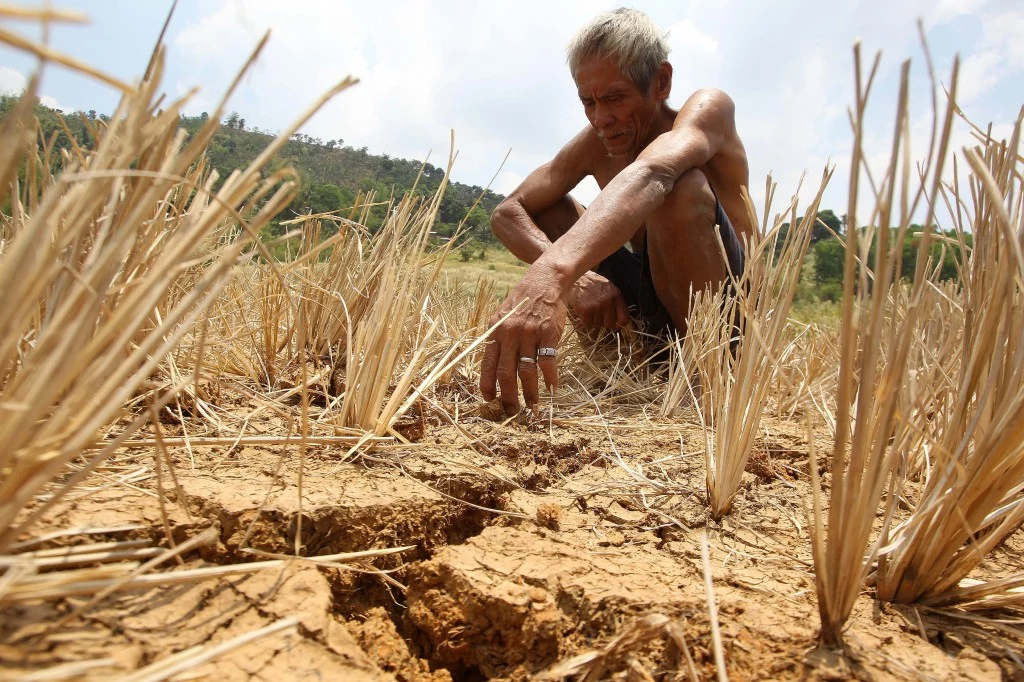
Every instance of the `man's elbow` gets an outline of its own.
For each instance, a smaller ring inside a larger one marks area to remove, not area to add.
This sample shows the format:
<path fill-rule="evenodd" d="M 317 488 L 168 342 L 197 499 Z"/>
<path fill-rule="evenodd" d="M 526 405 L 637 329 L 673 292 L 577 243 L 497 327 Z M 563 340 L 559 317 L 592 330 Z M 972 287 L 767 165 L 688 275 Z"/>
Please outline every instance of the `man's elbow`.
<path fill-rule="evenodd" d="M 495 207 L 491 215 L 490 225 L 492 233 L 498 240 L 507 245 L 507 238 L 514 221 L 515 208 L 513 197 L 507 197 Z"/>
<path fill-rule="evenodd" d="M 635 163 L 640 182 L 640 186 L 654 193 L 660 204 L 671 191 L 680 174 L 678 169 L 674 165 L 659 158 L 650 158 L 646 159 L 640 159 Z"/>

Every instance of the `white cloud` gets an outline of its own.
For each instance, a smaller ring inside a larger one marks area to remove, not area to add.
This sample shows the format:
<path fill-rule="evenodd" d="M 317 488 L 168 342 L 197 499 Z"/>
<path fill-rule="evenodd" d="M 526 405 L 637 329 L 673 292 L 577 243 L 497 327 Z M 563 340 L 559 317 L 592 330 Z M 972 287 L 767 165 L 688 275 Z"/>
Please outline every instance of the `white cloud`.
<path fill-rule="evenodd" d="M 219 76 L 214 93 L 228 81 L 224 64 L 237 64 L 266 26 L 273 30 L 268 47 L 231 107 L 245 112 L 250 121 L 262 127 L 281 128 L 321 91 L 350 73 L 362 81 L 329 105 L 307 126 L 306 133 L 323 138 L 343 137 L 347 143 L 400 157 L 422 158 L 431 150 L 434 164 L 443 165 L 448 156 L 450 130 L 454 128 L 459 157 L 455 177 L 484 186 L 497 169 L 510 146 L 518 163 L 515 172 L 523 175 L 550 155 L 586 122 L 575 100 L 561 51 L 585 2 L 562 3 L 550 9 L 550 20 L 540 23 L 510 0 L 485 5 L 439 6 L 416 0 L 391 8 L 384 22 L 378 6 L 355 2 L 306 1 L 284 9 L 277 1 L 257 0 L 245 3 L 225 2 L 195 24 L 184 28 L 173 40 L 182 57 L 196 67 L 195 75 Z"/>
<path fill-rule="evenodd" d="M 938 0 L 929 7 L 923 8 L 924 23 L 928 27 L 947 23 L 961 16 L 968 15 L 979 12 L 988 4 L 986 0 Z"/>
<path fill-rule="evenodd" d="M 72 113 L 76 110 L 72 107 L 65 106 L 59 103 L 53 96 L 43 95 L 39 99 L 40 104 L 45 106 L 62 112 L 66 114 Z"/>
<path fill-rule="evenodd" d="M 712 85 L 719 80 L 720 62 L 719 41 L 713 36 L 701 30 L 693 21 L 686 19 L 670 26 L 667 31 L 670 49 L 669 60 L 674 65 L 674 86 L 682 86 L 673 99 L 683 101 L 686 96 L 685 90 L 691 90 L 704 85 Z M 686 89 L 686 85 L 693 86 Z"/>
<path fill-rule="evenodd" d="M 0 66 L 0 93 L 7 94 L 20 94 L 25 88 L 27 84 L 27 79 L 22 73 L 12 68 L 5 66 Z"/>
<path fill-rule="evenodd" d="M 1024 7 L 1019 6 L 986 17 L 983 23 L 984 29 L 984 40 L 994 46 L 1006 58 L 1008 66 L 1017 68 L 1024 67 L 1024 11 Z"/>
<path fill-rule="evenodd" d="M 0 66 L 0 93 L 19 95 L 25 91 L 28 81 L 25 75 L 15 69 L 5 66 Z M 48 95 L 40 95 L 39 102 L 44 106 L 61 111 L 65 113 L 72 113 L 75 108 L 61 105 L 55 97 Z"/>
<path fill-rule="evenodd" d="M 983 52 L 970 55 L 963 61 L 959 74 L 957 100 L 962 104 L 969 104 L 998 83 L 1004 71 L 1004 57 L 997 49 L 990 49 Z"/>
<path fill-rule="evenodd" d="M 515 189 L 525 178 L 522 174 L 509 171 L 503 171 L 498 177 L 492 188 L 495 193 L 506 195 Z"/>

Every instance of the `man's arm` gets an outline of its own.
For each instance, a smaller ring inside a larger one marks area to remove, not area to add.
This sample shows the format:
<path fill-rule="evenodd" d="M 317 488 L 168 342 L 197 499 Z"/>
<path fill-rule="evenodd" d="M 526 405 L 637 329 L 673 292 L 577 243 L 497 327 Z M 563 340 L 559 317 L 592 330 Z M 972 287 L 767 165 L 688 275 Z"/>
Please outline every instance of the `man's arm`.
<path fill-rule="evenodd" d="M 707 89 L 697 92 L 687 100 L 677 116 L 672 130 L 660 136 L 606 186 L 573 229 L 538 257 L 534 267 L 548 272 L 563 293 L 585 272 L 612 253 L 635 233 L 650 214 L 663 203 L 679 177 L 688 170 L 709 164 L 716 156 L 734 146 L 742 150 L 736 134 L 733 101 L 723 91 Z"/>
<path fill-rule="evenodd" d="M 587 175 L 592 165 L 589 161 L 593 153 L 604 153 L 595 143 L 592 132 L 589 128 L 579 134 L 552 160 L 531 173 L 492 213 L 491 222 L 492 231 L 507 248 L 520 259 L 531 264 L 579 219 L 580 208 L 567 194 Z M 605 329 L 616 330 L 629 325 L 630 319 L 621 291 L 605 278 L 592 271 L 579 276 L 566 295 L 566 301 L 573 312 L 578 324 L 589 330 Z"/>
<path fill-rule="evenodd" d="M 535 217 L 561 200 L 588 174 L 581 156 L 579 135 L 557 154 L 553 160 L 544 164 L 531 173 L 511 194 L 496 207 L 491 216 L 491 228 L 496 237 L 519 259 L 532 264 L 554 241 L 538 226 Z"/>

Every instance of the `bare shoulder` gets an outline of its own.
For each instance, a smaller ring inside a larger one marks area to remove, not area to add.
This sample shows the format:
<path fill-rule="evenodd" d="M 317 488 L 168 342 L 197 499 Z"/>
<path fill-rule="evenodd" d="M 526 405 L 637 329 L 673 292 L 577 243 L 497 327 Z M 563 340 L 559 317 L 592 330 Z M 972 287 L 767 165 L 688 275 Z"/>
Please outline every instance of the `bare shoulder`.
<path fill-rule="evenodd" d="M 555 158 L 555 163 L 582 175 L 594 175 L 600 168 L 601 160 L 607 156 L 595 130 L 589 124 L 573 137 L 558 153 Z"/>
<path fill-rule="evenodd" d="M 677 128 L 697 126 L 703 129 L 718 131 L 727 137 L 739 139 L 736 129 L 736 104 L 730 95 L 724 91 L 716 88 L 702 88 L 692 93 L 677 113 L 673 127 Z"/>
<path fill-rule="evenodd" d="M 742 196 L 743 188 L 749 188 L 749 166 L 745 148 L 737 128 L 736 117 L 736 104 L 731 96 L 718 88 L 702 88 L 692 94 L 678 112 L 673 123 L 674 138 L 684 150 L 692 145 L 699 150 L 694 156 L 703 160 L 697 165 L 715 190 L 719 200 L 739 233 L 749 235 L 751 229 Z"/>
<path fill-rule="evenodd" d="M 736 105 L 732 97 L 724 91 L 716 88 L 701 88 L 693 93 L 679 111 L 674 124 L 674 128 L 699 128 L 706 136 L 715 138 L 713 146 L 714 151 L 706 166 L 719 176 L 725 176 L 739 184 L 746 185 L 748 169 L 746 152 L 736 124 Z"/>

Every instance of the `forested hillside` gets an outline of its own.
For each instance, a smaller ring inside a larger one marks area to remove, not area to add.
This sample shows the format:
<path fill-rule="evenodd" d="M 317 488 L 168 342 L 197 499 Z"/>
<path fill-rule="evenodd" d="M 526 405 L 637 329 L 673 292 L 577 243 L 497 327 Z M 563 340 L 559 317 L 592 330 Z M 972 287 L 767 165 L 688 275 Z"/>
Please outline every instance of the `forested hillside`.
<path fill-rule="evenodd" d="M 351 207 L 358 193 L 374 191 L 379 201 L 412 189 L 421 168 L 423 172 L 416 187 L 416 193 L 426 196 L 433 194 L 444 176 L 445 169 L 416 161 L 370 154 L 365 146 L 357 150 L 340 139 L 326 141 L 297 133 L 271 164 L 271 171 L 286 165 L 292 165 L 300 174 L 301 188 L 294 202 L 268 229 L 272 232 L 280 232 L 279 222 L 300 214 L 332 211 Z M 481 187 L 452 182 L 443 198 L 435 231 L 447 237 L 464 218 L 469 229 L 468 237 L 481 245 L 495 243 L 489 225 L 489 214 L 503 197 Z M 231 170 L 248 165 L 269 142 L 275 133 L 248 127 L 245 119 L 235 112 L 226 118 L 208 150 L 209 161 L 225 178 Z M 35 112 L 40 121 L 44 140 L 58 148 L 70 148 L 69 133 L 80 146 L 92 147 L 96 126 L 107 117 L 94 111 L 65 114 L 38 104 Z M 194 117 L 182 116 L 181 126 L 192 135 L 208 119 L 206 112 Z M 0 116 L 4 115 L 18 98 L 11 95 L 0 95 Z M 383 218 L 385 209 L 381 208 L 370 214 L 368 227 L 375 230 Z"/>
<path fill-rule="evenodd" d="M 358 192 L 375 192 L 378 198 L 386 198 L 393 193 L 400 194 L 412 188 L 421 170 L 423 171 L 416 189 L 418 194 L 432 195 L 444 176 L 444 168 L 416 161 L 369 153 L 366 147 L 355 149 L 341 139 L 323 140 L 299 133 L 292 138 L 272 164 L 272 168 L 290 165 L 297 169 L 301 178 L 302 189 L 289 209 L 294 214 L 327 212 L 351 206 Z M 484 242 L 493 240 L 489 227 L 489 214 L 503 197 L 481 187 L 452 182 L 441 204 L 436 231 L 446 237 L 468 213 L 467 225 L 474 240 Z M 248 164 L 267 144 L 274 133 L 247 127 L 246 120 L 233 112 L 225 120 L 208 153 L 211 162 L 217 169 L 230 169 Z M 206 121 L 206 113 L 197 116 L 181 118 L 183 127 L 191 133 Z M 371 216 L 369 228 L 375 229 L 384 213 L 380 211 Z M 478 197 L 481 203 L 472 208 Z"/>

